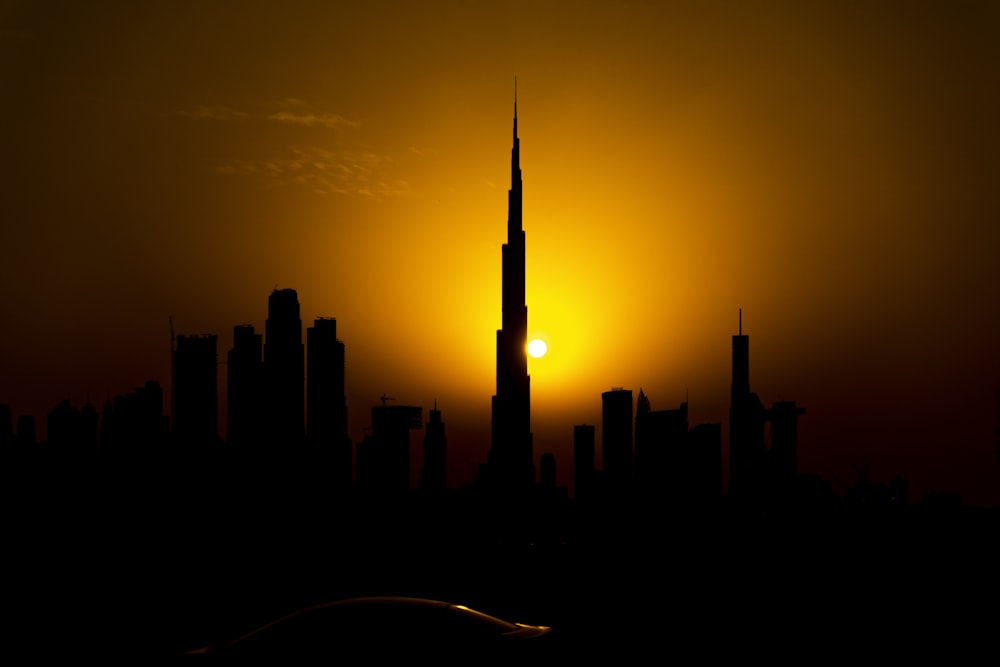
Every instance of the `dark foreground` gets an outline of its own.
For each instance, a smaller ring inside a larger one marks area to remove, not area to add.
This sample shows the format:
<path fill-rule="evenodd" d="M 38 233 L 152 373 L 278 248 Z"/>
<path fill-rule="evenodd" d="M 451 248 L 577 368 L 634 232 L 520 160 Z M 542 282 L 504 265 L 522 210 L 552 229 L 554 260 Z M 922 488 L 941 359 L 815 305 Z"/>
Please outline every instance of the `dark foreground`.
<path fill-rule="evenodd" d="M 145 488 L 140 483 L 105 486 L 100 492 L 80 484 L 23 488 L 6 502 L 5 642 L 19 653 L 120 657 L 151 661 L 237 634 L 300 607 L 347 597 L 377 595 L 426 597 L 463 604 L 508 620 L 553 627 L 560 657 L 581 658 L 600 652 L 628 663 L 645 661 L 652 650 L 664 656 L 792 661 L 854 656 L 872 660 L 940 654 L 950 659 L 992 648 L 1000 614 L 1000 526 L 997 511 L 907 512 L 877 516 L 832 512 L 823 514 L 737 515 L 723 507 L 694 516 L 625 507 L 582 510 L 564 502 L 541 507 L 479 502 L 456 495 L 434 501 L 409 497 L 390 502 L 358 497 L 306 497 L 265 489 L 251 495 L 206 494 L 195 487 Z"/>

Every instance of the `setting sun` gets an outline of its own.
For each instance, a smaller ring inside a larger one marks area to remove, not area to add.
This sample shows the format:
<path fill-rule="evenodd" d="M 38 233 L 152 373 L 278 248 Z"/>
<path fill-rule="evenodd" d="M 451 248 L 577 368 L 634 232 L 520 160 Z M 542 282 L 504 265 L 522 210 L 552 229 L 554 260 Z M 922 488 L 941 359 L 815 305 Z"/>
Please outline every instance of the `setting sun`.
<path fill-rule="evenodd" d="M 528 354 L 535 358 L 539 358 L 545 355 L 547 351 L 547 346 L 544 340 L 538 339 L 533 339 L 528 344 Z"/>

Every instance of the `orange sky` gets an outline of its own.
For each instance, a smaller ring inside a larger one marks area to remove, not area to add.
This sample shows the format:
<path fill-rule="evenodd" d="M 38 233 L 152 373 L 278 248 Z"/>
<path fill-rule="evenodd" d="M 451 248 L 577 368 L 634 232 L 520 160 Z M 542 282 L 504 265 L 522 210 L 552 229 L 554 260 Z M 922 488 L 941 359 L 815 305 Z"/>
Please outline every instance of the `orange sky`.
<path fill-rule="evenodd" d="M 277 285 L 298 290 L 305 328 L 317 316 L 334 316 L 347 348 L 351 437 L 358 441 L 380 394 L 429 408 L 436 397 L 447 425 L 454 483 L 469 481 L 488 446 L 510 155 L 513 76 L 518 76 L 530 330 L 547 338 L 550 355 L 530 362 L 535 450 L 557 453 L 560 482 L 570 484 L 572 424 L 600 424 L 600 393 L 615 385 L 647 392 L 655 409 L 675 408 L 689 390 L 692 424 L 727 420 L 730 342 L 741 307 L 751 349 L 751 385 L 764 401 L 794 400 L 808 410 L 800 423 L 800 470 L 820 473 L 842 493 L 866 464 L 876 482 L 900 473 L 912 480 L 914 492 L 962 491 L 968 501 L 1000 503 L 1000 463 L 996 458 L 1000 219 L 1000 8 L 993 2 L 926 3 L 412 2 L 5 2 L 0 9 L 0 64 L 5 102 L 0 109 L 3 325 L 0 329 L 0 401 L 40 420 L 61 398 L 98 403 L 150 380 L 169 381 L 169 316 L 178 333 L 217 332 L 223 361 L 236 323 L 264 324 L 268 294 Z"/>

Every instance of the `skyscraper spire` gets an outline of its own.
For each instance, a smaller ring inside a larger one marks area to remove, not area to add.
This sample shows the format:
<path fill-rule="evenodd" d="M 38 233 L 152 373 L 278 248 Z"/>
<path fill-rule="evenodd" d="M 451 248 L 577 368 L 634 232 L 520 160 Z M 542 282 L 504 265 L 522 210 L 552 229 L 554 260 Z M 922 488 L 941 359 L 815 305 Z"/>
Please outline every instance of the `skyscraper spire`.
<path fill-rule="evenodd" d="M 517 123 L 516 77 L 515 78 L 513 141 L 511 163 L 511 185 L 508 195 L 507 242 L 502 245 L 502 328 L 497 331 L 497 387 L 492 410 L 492 443 L 489 463 L 490 477 L 500 488 L 510 490 L 527 488 L 534 484 L 534 472 L 530 418 L 530 380 L 527 373 L 527 308 L 525 304 L 525 236 L 522 226 L 522 183 L 519 159 L 519 141 Z"/>
<path fill-rule="evenodd" d="M 514 124 L 513 126 L 515 143 L 517 140 L 517 78 L 515 74 L 514 81 Z"/>

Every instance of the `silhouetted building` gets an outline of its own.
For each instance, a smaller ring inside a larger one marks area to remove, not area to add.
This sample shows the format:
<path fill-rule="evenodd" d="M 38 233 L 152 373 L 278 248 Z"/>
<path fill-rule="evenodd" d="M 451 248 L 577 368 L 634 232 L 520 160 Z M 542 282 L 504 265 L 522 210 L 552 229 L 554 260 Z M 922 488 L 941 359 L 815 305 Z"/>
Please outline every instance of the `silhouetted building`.
<path fill-rule="evenodd" d="M 99 450 L 99 429 L 100 419 L 99 414 L 95 406 L 88 400 L 82 407 L 80 411 L 81 418 L 80 429 L 80 441 L 83 449 L 89 453 L 93 453 Z"/>
<path fill-rule="evenodd" d="M 636 478 L 642 482 L 651 469 L 651 459 L 653 455 L 652 449 L 654 444 L 648 427 L 649 423 L 647 417 L 651 410 L 651 404 L 641 387 L 636 401 L 633 462 L 636 472 Z"/>
<path fill-rule="evenodd" d="M 6 451 L 2 449 L 11 446 L 14 442 L 13 419 L 11 410 L 9 404 L 0 404 L 0 452 Z"/>
<path fill-rule="evenodd" d="M 52 447 L 62 449 L 75 447 L 79 438 L 80 424 L 80 414 L 78 410 L 72 407 L 69 400 L 64 400 L 59 403 L 47 414 L 47 443 Z"/>
<path fill-rule="evenodd" d="M 68 400 L 63 400 L 50 411 L 47 417 L 47 442 L 50 447 L 68 454 L 72 454 L 78 456 L 94 454 L 97 450 L 98 440 L 98 424 L 99 420 L 96 411 L 89 402 L 81 409 L 74 408 Z"/>
<path fill-rule="evenodd" d="M 635 439 L 634 478 L 638 489 L 644 494 L 663 497 L 681 493 L 680 487 L 689 479 L 690 466 L 687 437 L 688 433 L 688 411 L 686 402 L 681 404 L 679 409 L 652 411 L 648 397 L 640 390 L 635 419 Z"/>
<path fill-rule="evenodd" d="M 595 465 L 595 429 L 594 425 L 583 424 L 574 426 L 573 450 L 574 454 L 573 463 L 573 494 L 575 499 L 582 500 L 592 499 L 596 490 Z"/>
<path fill-rule="evenodd" d="M 508 491 L 523 491 L 531 488 L 535 481 L 532 434 L 530 424 L 530 381 L 527 371 L 527 307 L 525 303 L 525 236 L 522 226 L 522 182 L 519 161 L 519 140 L 517 132 L 517 111 L 515 94 L 511 172 L 511 187 L 508 193 L 507 243 L 502 245 L 502 328 L 497 331 L 497 365 L 496 394 L 492 400 L 492 441 L 487 468 L 488 482 L 496 488 Z"/>
<path fill-rule="evenodd" d="M 31 446 L 36 444 L 36 430 L 34 417 L 30 415 L 19 415 L 17 421 L 17 425 L 15 435 L 15 440 L 18 446 L 22 447 Z"/>
<path fill-rule="evenodd" d="M 213 334 L 179 335 L 176 341 L 176 350 L 173 357 L 173 434 L 177 442 L 184 444 L 210 444 L 218 441 L 217 337 Z"/>
<path fill-rule="evenodd" d="M 765 438 L 765 410 L 758 396 L 750 391 L 749 376 L 749 337 L 742 334 L 742 314 L 740 311 L 740 323 L 739 334 L 732 337 L 732 375 L 729 429 L 730 468 L 729 497 L 742 500 L 758 500 L 764 491 L 767 478 L 767 452 Z"/>
<path fill-rule="evenodd" d="M 769 456 L 773 482 L 779 487 L 786 487 L 791 484 L 798 471 L 797 466 L 797 426 L 798 416 L 805 413 L 805 409 L 797 406 L 794 402 L 784 401 L 774 403 L 766 413 L 767 418 L 770 422 L 771 444 Z"/>
<path fill-rule="evenodd" d="M 331 480 L 340 487 L 349 487 L 352 482 L 352 468 L 353 464 L 350 439 L 348 433 L 345 381 L 345 347 L 343 342 L 337 339 L 337 323 L 335 318 L 317 318 L 307 332 L 307 390 L 306 395 L 307 435 L 309 443 L 328 461 Z"/>
<path fill-rule="evenodd" d="M 897 475 L 894 479 L 890 481 L 888 485 L 889 493 L 889 501 L 892 506 L 898 508 L 906 508 L 909 504 L 909 481 L 899 475 Z"/>
<path fill-rule="evenodd" d="M 554 453 L 542 453 L 540 460 L 540 485 L 543 491 L 551 493 L 556 490 L 556 459 Z"/>
<path fill-rule="evenodd" d="M 304 401 L 305 384 L 304 375 L 304 349 L 299 304 L 296 291 L 292 289 L 275 289 L 270 295 L 264 347 L 264 363 L 267 401 L 264 412 L 267 416 L 266 430 L 270 447 L 287 448 L 299 445 L 303 439 L 305 406 Z"/>
<path fill-rule="evenodd" d="M 413 406 L 386 406 L 383 399 L 383 405 L 372 407 L 372 432 L 359 447 L 357 473 L 358 485 L 365 489 L 382 491 L 388 493 L 402 493 L 410 488 L 410 430 L 422 427 L 422 408 Z"/>
<path fill-rule="evenodd" d="M 263 335 L 255 333 L 253 325 L 236 325 L 233 331 L 233 346 L 227 356 L 227 443 L 236 447 L 245 447 L 258 444 L 262 435 L 261 430 L 264 423 L 262 416 L 264 404 L 263 398 L 264 386 L 263 363 Z"/>
<path fill-rule="evenodd" d="M 429 420 L 426 425 L 423 452 L 423 465 L 422 476 L 420 485 L 423 490 L 432 493 L 440 493 L 447 489 L 447 439 L 445 433 L 445 425 L 435 400 L 434 407 L 430 412 Z"/>
<path fill-rule="evenodd" d="M 163 393 L 161 385 L 155 381 L 147 381 L 144 385 L 124 395 L 116 396 L 113 401 L 106 403 L 102 412 L 100 429 L 101 449 L 113 454 L 127 453 L 146 454 L 163 444 L 168 431 L 168 419 L 163 412 Z"/>
<path fill-rule="evenodd" d="M 619 495 L 627 491 L 632 483 L 633 431 L 633 398 L 632 391 L 621 388 L 614 388 L 610 391 L 602 393 L 602 469 L 603 484 L 610 494 Z"/>
<path fill-rule="evenodd" d="M 697 424 L 688 434 L 690 477 L 690 484 L 686 487 L 687 499 L 696 507 L 709 508 L 717 505 L 722 496 L 722 425 L 718 423 Z"/>

